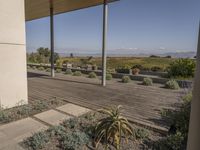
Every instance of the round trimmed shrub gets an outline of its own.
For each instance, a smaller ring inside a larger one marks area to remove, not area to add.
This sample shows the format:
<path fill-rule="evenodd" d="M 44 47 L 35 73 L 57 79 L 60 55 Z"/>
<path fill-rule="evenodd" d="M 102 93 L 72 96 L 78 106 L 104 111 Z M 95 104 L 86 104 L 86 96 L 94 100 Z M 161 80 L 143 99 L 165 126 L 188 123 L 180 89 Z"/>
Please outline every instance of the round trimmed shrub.
<path fill-rule="evenodd" d="M 112 74 L 108 73 L 107 75 L 106 73 L 106 80 L 112 80 Z"/>
<path fill-rule="evenodd" d="M 127 83 L 131 81 L 131 80 L 129 76 L 124 76 L 123 75 L 122 80 L 123 83 Z"/>
<path fill-rule="evenodd" d="M 72 74 L 72 70 L 71 69 L 67 69 L 65 72 L 66 75 L 71 75 Z"/>
<path fill-rule="evenodd" d="M 150 86 L 154 85 L 153 84 L 153 82 L 151 78 L 144 78 L 143 81 L 143 85 Z"/>
<path fill-rule="evenodd" d="M 73 76 L 81 76 L 83 74 L 79 71 L 75 71 L 73 74 Z"/>
<path fill-rule="evenodd" d="M 88 77 L 91 78 L 96 78 L 97 76 L 95 72 L 90 72 L 92 73 L 89 73 Z"/>
<path fill-rule="evenodd" d="M 168 80 L 170 81 L 166 82 L 165 87 L 169 89 L 173 89 L 176 90 L 180 88 L 178 83 L 176 82 L 178 81 L 172 80 Z"/>

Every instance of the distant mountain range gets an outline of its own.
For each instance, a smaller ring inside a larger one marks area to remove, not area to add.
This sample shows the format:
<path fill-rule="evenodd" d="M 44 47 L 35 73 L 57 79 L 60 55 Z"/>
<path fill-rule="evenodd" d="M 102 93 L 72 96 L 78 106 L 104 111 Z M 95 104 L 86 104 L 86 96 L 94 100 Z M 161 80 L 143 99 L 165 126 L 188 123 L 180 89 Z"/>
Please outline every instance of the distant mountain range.
<path fill-rule="evenodd" d="M 196 56 L 196 52 L 190 51 L 188 52 L 171 52 L 159 54 L 160 53 L 145 53 L 133 54 L 129 53 L 131 54 L 125 53 L 115 53 L 111 52 L 110 54 L 108 51 L 107 56 L 112 57 L 149 57 L 150 55 L 154 55 L 162 57 L 169 56 L 173 57 L 174 58 L 194 58 Z M 73 53 L 74 56 L 83 56 L 81 57 L 88 56 L 101 57 L 101 53 Z M 66 57 L 70 56 L 70 53 L 59 53 L 61 57 Z"/>

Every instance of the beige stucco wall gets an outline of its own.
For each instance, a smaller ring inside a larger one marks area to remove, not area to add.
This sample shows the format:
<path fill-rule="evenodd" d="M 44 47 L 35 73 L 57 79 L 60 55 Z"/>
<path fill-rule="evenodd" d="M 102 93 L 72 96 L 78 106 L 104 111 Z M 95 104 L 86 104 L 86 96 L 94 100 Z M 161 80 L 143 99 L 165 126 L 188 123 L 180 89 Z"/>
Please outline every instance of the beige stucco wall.
<path fill-rule="evenodd" d="M 22 101 L 27 104 L 27 82 L 26 65 L 25 32 L 25 25 L 24 4 L 24 0 L 0 0 L 0 102 L 2 107 L 9 108 L 15 106 Z"/>

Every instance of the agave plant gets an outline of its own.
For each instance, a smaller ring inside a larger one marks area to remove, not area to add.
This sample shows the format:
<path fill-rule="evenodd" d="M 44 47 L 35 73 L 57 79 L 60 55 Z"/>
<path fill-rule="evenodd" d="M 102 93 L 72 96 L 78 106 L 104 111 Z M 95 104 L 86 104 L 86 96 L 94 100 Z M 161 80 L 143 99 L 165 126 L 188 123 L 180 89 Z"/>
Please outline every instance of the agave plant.
<path fill-rule="evenodd" d="M 95 131 L 95 141 L 96 147 L 98 146 L 99 142 L 104 140 L 104 141 L 106 144 L 106 149 L 108 148 L 108 144 L 109 142 L 113 142 L 113 144 L 116 144 L 116 148 L 119 150 L 122 136 L 126 139 L 127 143 L 128 142 L 128 138 L 133 137 L 133 131 L 132 126 L 131 126 L 126 118 L 122 116 L 121 112 L 121 108 L 123 108 L 119 105 L 120 106 L 104 109 L 98 111 L 108 116 L 100 120 L 99 121 L 96 126 Z"/>

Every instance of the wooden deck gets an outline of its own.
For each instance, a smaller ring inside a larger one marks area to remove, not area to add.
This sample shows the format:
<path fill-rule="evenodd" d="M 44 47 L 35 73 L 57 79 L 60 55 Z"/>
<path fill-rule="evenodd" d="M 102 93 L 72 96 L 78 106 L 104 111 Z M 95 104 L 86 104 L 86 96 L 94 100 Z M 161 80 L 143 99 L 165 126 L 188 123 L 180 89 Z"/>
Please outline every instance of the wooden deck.
<path fill-rule="evenodd" d="M 103 107 L 107 107 L 113 105 L 122 105 L 124 109 L 124 113 L 131 121 L 152 125 L 156 125 L 162 127 L 167 127 L 166 121 L 162 119 L 160 113 L 161 110 L 167 108 L 173 108 L 175 104 L 180 102 L 180 98 L 184 91 L 180 90 L 176 91 L 166 89 L 159 87 L 163 85 L 156 85 L 147 87 L 139 84 L 135 81 L 127 84 L 122 83 L 118 80 L 114 79 L 108 82 L 107 86 L 105 87 L 100 86 L 100 79 L 91 79 L 84 77 L 78 77 L 70 76 L 59 74 L 54 78 L 47 76 L 47 73 L 43 73 L 35 71 L 28 71 L 28 82 L 29 100 L 46 99 L 57 97 L 57 98 L 65 100 L 69 102 L 90 108 L 95 110 Z"/>

